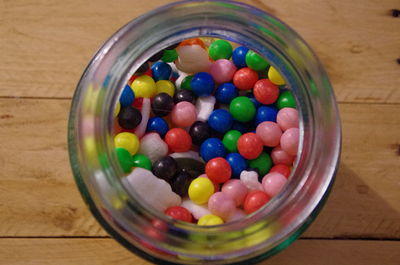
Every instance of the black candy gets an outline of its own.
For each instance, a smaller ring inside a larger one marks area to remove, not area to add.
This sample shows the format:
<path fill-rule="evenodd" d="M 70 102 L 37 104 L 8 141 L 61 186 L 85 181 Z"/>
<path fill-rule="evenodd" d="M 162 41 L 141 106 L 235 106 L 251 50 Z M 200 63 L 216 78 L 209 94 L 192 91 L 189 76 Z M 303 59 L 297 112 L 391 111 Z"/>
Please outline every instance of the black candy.
<path fill-rule="evenodd" d="M 178 165 L 174 158 L 173 158 L 169 156 L 166 156 L 154 162 L 152 171 L 154 175 L 158 177 L 159 178 L 163 179 L 168 182 L 170 182 L 178 170 Z"/>
<path fill-rule="evenodd" d="M 142 119 L 142 116 L 140 111 L 133 107 L 129 106 L 128 106 L 121 109 L 118 116 L 118 122 L 121 127 L 128 130 L 136 128 L 140 123 Z"/>
<path fill-rule="evenodd" d="M 172 97 L 166 93 L 160 93 L 154 97 L 152 102 L 151 105 L 153 113 L 157 116 L 163 117 L 169 114 L 174 106 L 174 103 Z"/>
<path fill-rule="evenodd" d="M 174 100 L 175 104 L 176 104 L 183 101 L 187 101 L 191 103 L 195 102 L 194 101 L 194 95 L 192 91 L 183 89 L 177 91 L 174 96 Z"/>
<path fill-rule="evenodd" d="M 194 178 L 187 172 L 184 170 L 182 170 L 178 172 L 175 177 L 171 183 L 171 187 L 173 192 L 174 192 L 182 197 L 184 197 L 188 195 L 188 189 L 190 184 Z"/>
<path fill-rule="evenodd" d="M 200 121 L 196 121 L 190 128 L 189 131 L 189 135 L 191 136 L 193 144 L 197 145 L 201 145 L 206 139 L 210 138 L 211 134 L 211 130 L 208 124 L 204 122 Z"/>
<path fill-rule="evenodd" d="M 146 61 L 146 63 L 144 63 L 137 69 L 136 74 L 144 73 L 149 69 L 149 65 Z"/>

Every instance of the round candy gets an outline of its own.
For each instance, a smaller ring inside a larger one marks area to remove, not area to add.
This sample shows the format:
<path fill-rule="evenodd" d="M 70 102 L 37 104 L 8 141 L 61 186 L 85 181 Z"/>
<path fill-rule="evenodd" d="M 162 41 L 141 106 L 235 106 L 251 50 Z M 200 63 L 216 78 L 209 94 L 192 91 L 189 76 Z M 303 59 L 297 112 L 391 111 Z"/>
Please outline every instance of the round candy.
<path fill-rule="evenodd" d="M 177 103 L 174 107 L 171 113 L 171 119 L 173 123 L 177 126 L 182 127 L 186 127 L 190 126 L 196 121 L 197 115 L 196 107 L 191 103 L 186 101 L 182 101 L 182 102 Z"/>
<path fill-rule="evenodd" d="M 131 87 L 134 92 L 136 97 L 151 98 L 155 95 L 156 91 L 156 85 L 153 79 L 150 77 L 146 75 L 142 75 L 138 77 L 132 82 Z"/>
<path fill-rule="evenodd" d="M 238 91 L 236 87 L 231 83 L 222 83 L 217 89 L 215 95 L 216 100 L 220 103 L 229 104 L 234 98 L 238 96 Z"/>
<path fill-rule="evenodd" d="M 220 217 L 212 214 L 206 214 L 199 219 L 197 224 L 201 226 L 213 226 L 223 224 L 224 222 Z"/>
<path fill-rule="evenodd" d="M 283 133 L 280 140 L 280 144 L 281 148 L 285 151 L 290 155 L 294 156 L 297 154 L 299 141 L 299 129 L 297 128 L 290 128 Z"/>
<path fill-rule="evenodd" d="M 260 138 L 254 133 L 246 133 L 241 136 L 238 140 L 237 144 L 239 153 L 245 158 L 248 159 L 254 159 L 258 157 L 261 153 L 263 149 L 263 144 Z"/>
<path fill-rule="evenodd" d="M 217 183 L 223 183 L 230 179 L 232 172 L 230 165 L 224 158 L 220 157 L 216 157 L 208 161 L 205 167 L 205 172 L 209 179 L 214 182 Z"/>
<path fill-rule="evenodd" d="M 209 126 L 207 123 L 200 121 L 195 121 L 197 122 L 193 123 L 189 130 L 189 135 L 191 136 L 193 144 L 198 145 L 200 145 L 207 139 L 211 136 L 211 131 Z"/>
<path fill-rule="evenodd" d="M 216 215 L 220 217 L 225 220 L 226 220 L 235 212 L 236 208 L 236 206 L 235 202 L 231 197 L 226 194 L 222 192 L 216 192 L 209 198 L 208 203 L 208 208 L 211 212 L 211 213 Z"/>
<path fill-rule="evenodd" d="M 116 147 L 120 147 L 126 149 L 132 155 L 136 154 L 139 149 L 140 144 L 139 141 L 138 137 L 135 134 L 127 132 L 123 132 L 118 134 L 114 137 L 114 143 Z"/>
<path fill-rule="evenodd" d="M 268 173 L 271 168 L 272 164 L 272 161 L 270 157 L 267 152 L 262 152 L 257 158 L 249 161 L 249 167 L 253 169 L 257 169 L 260 176 L 263 176 Z"/>
<path fill-rule="evenodd" d="M 223 109 L 215 109 L 211 114 L 208 119 L 208 123 L 211 128 L 218 132 L 223 133 L 224 133 L 230 129 L 233 123 L 233 119 L 231 114 L 227 111 Z"/>
<path fill-rule="evenodd" d="M 236 68 L 232 61 L 224 59 L 220 59 L 212 63 L 209 71 L 213 78 L 215 82 L 219 83 L 223 83 L 231 81 L 235 72 L 236 72 Z"/>
<path fill-rule="evenodd" d="M 132 105 L 134 98 L 135 100 L 135 95 L 132 89 L 129 85 L 126 85 L 123 90 L 119 100 L 121 107 L 125 107 L 130 106 Z"/>
<path fill-rule="evenodd" d="M 188 193 L 190 200 L 199 205 L 207 203 L 209 198 L 214 192 L 214 185 L 210 179 L 202 177 L 201 177 L 194 179 L 191 183 L 188 190 Z"/>
<path fill-rule="evenodd" d="M 172 97 L 174 96 L 175 90 L 175 85 L 169 80 L 160 80 L 156 82 L 156 93 L 158 94 L 162 93 L 166 93 Z"/>
<path fill-rule="evenodd" d="M 282 132 L 278 124 L 274 122 L 266 121 L 259 124 L 256 129 L 256 133 L 261 139 L 264 145 L 270 147 L 274 147 L 278 145 L 279 145 L 282 134 Z"/>
<path fill-rule="evenodd" d="M 146 155 L 141 154 L 137 154 L 133 156 L 132 155 L 133 165 L 134 167 L 138 167 L 143 168 L 149 170 L 153 169 L 152 168 L 152 164 L 150 160 Z"/>
<path fill-rule="evenodd" d="M 161 117 L 168 115 L 170 113 L 174 106 L 173 100 L 171 96 L 166 93 L 160 93 L 154 97 L 151 103 L 151 107 L 154 114 Z"/>
<path fill-rule="evenodd" d="M 124 129 L 130 130 L 136 128 L 140 123 L 142 119 L 142 116 L 140 111 L 130 106 L 128 106 L 122 108 L 118 116 L 118 122 L 120 126 Z"/>
<path fill-rule="evenodd" d="M 164 62 L 157 62 L 153 64 L 151 68 L 152 72 L 152 76 L 155 81 L 162 80 L 168 80 L 171 75 L 172 71 L 172 69 L 170 65 Z"/>
<path fill-rule="evenodd" d="M 265 59 L 255 52 L 251 50 L 249 50 L 246 55 L 245 61 L 246 59 L 246 65 L 250 68 L 256 71 L 259 71 L 266 70 L 266 69 L 269 65 L 267 61 Z"/>
<path fill-rule="evenodd" d="M 180 103 L 178 102 L 186 101 L 190 103 L 193 103 L 194 101 L 194 97 L 193 92 L 192 92 L 189 90 L 180 89 L 182 90 L 177 91 L 175 95 L 174 96 L 174 100 L 175 104 Z"/>
<path fill-rule="evenodd" d="M 154 162 L 152 170 L 153 174 L 159 178 L 163 179 L 169 183 L 177 172 L 178 168 L 178 165 L 174 158 L 173 158 L 169 156 L 166 156 Z"/>
<path fill-rule="evenodd" d="M 193 80 L 194 75 L 189 75 L 187 76 L 183 79 L 181 84 L 180 87 L 182 89 L 188 90 L 192 90 L 191 84 L 192 78 Z"/>
<path fill-rule="evenodd" d="M 174 128 L 169 130 L 165 136 L 165 141 L 170 149 L 174 152 L 186 152 L 190 150 L 192 143 L 191 137 L 190 136 L 186 131 L 181 128 Z"/>
<path fill-rule="evenodd" d="M 254 95 L 257 100 L 263 104 L 268 105 L 274 103 L 277 99 L 279 95 L 279 88 L 269 80 L 267 79 L 259 79 L 255 84 L 253 90 Z"/>
<path fill-rule="evenodd" d="M 289 177 L 291 171 L 289 166 L 284 164 L 276 164 L 278 165 L 274 165 L 270 170 L 269 173 L 270 173 L 274 172 L 279 173 L 283 175 L 287 178 Z"/>
<path fill-rule="evenodd" d="M 163 56 L 161 58 L 162 61 L 167 63 L 169 62 L 173 62 L 178 59 L 178 54 L 175 49 L 165 49 L 163 52 Z"/>
<path fill-rule="evenodd" d="M 128 173 L 130 172 L 133 165 L 132 158 L 131 154 L 126 149 L 119 147 L 118 146 L 115 150 L 116 152 L 117 158 L 121 167 L 122 168 L 124 173 Z"/>
<path fill-rule="evenodd" d="M 168 123 L 162 118 L 158 117 L 152 117 L 154 118 L 150 118 L 147 124 L 146 132 L 156 132 L 163 138 L 169 129 Z"/>
<path fill-rule="evenodd" d="M 228 59 L 231 57 L 232 53 L 232 47 L 230 43 L 228 41 L 224 40 L 216 40 L 210 45 L 208 51 L 209 55 L 213 60 L 224 59 Z"/>
<path fill-rule="evenodd" d="M 270 199 L 270 198 L 265 192 L 261 191 L 250 191 L 247 195 L 244 202 L 243 207 L 246 213 L 250 214 L 256 211 L 266 204 Z"/>
<path fill-rule="evenodd" d="M 226 132 L 224 136 L 222 141 L 226 149 L 230 152 L 237 152 L 237 142 L 242 133 L 236 130 L 231 130 L 227 132 Z"/>
<path fill-rule="evenodd" d="M 214 186 L 214 192 L 215 192 L 219 191 L 220 187 L 220 185 L 218 183 L 212 182 Z M 207 175 L 206 174 L 202 174 L 197 177 L 201 178 L 199 177 L 204 177 L 209 179 Z"/>
<path fill-rule="evenodd" d="M 299 127 L 299 123 L 298 112 L 296 109 L 292 108 L 284 108 L 280 109 L 277 115 L 277 122 L 280 127 L 283 131 L 285 131 L 290 128 L 297 128 Z"/>
<path fill-rule="evenodd" d="M 247 122 L 253 119 L 254 115 L 255 117 L 256 110 L 254 105 L 248 97 L 242 96 L 240 96 L 235 98 L 231 101 L 229 109 L 231 114 L 232 114 L 233 118 L 241 122 Z"/>
<path fill-rule="evenodd" d="M 222 142 L 217 138 L 209 138 L 202 143 L 200 147 L 200 154 L 204 161 L 208 162 L 211 159 L 217 157 L 224 157 L 225 155 L 225 148 Z"/>
<path fill-rule="evenodd" d="M 248 188 L 244 185 L 242 181 L 237 179 L 232 179 L 223 184 L 221 191 L 223 193 L 230 197 L 230 198 L 234 200 L 234 201 L 237 207 L 238 206 L 242 205 L 248 192 Z"/>
<path fill-rule="evenodd" d="M 243 46 L 239 46 L 233 51 L 232 56 L 232 60 L 236 66 L 238 68 L 242 68 L 247 66 L 246 63 L 246 55 L 249 50 L 249 49 Z"/>
<path fill-rule="evenodd" d="M 236 178 L 239 178 L 242 171 L 247 169 L 247 163 L 245 159 L 238 153 L 231 153 L 226 156 L 226 159 L 230 165 L 232 170 L 232 176 Z"/>
<path fill-rule="evenodd" d="M 276 122 L 278 112 L 276 108 L 266 106 L 262 106 L 258 108 L 257 111 L 255 119 L 255 124 L 258 125 L 263 122 L 267 121 Z"/>
<path fill-rule="evenodd" d="M 243 68 L 242 68 L 237 71 L 236 72 L 233 77 L 233 82 L 236 87 L 241 90 L 248 90 L 252 89 L 254 85 L 257 81 L 259 77 L 258 76 L 257 72 L 247 67 Z"/>
<path fill-rule="evenodd" d="M 295 157 L 289 154 L 285 151 L 279 146 L 276 146 L 271 152 L 271 157 L 275 165 L 278 164 L 284 164 L 289 166 L 292 165 L 293 162 Z"/>
<path fill-rule="evenodd" d="M 262 184 L 265 192 L 268 196 L 273 197 L 277 195 L 281 190 L 286 183 L 287 182 L 287 178 L 281 174 L 279 173 L 274 172 L 266 175 L 264 177 L 262 181 Z"/>
<path fill-rule="evenodd" d="M 283 91 L 279 96 L 277 101 L 277 105 L 278 109 L 282 109 L 286 107 L 292 108 L 296 108 L 296 104 L 295 99 L 290 91 Z"/>
<path fill-rule="evenodd" d="M 211 95 L 214 89 L 214 85 L 215 85 L 214 81 L 212 77 L 209 73 L 205 72 L 199 72 L 194 75 L 191 81 L 191 83 L 192 91 L 198 96 L 207 96 Z"/>
<path fill-rule="evenodd" d="M 193 218 L 191 213 L 185 208 L 180 206 L 174 206 L 167 208 L 164 213 L 169 216 L 176 220 L 178 220 L 186 222 L 192 222 Z"/>
<path fill-rule="evenodd" d="M 172 191 L 179 195 L 179 196 L 184 197 L 188 195 L 188 189 L 193 179 L 191 175 L 187 172 L 184 170 L 180 170 L 175 176 L 170 184 L 171 184 Z"/>
<path fill-rule="evenodd" d="M 258 101 L 256 99 L 253 93 L 252 92 L 248 92 L 247 94 L 246 92 L 246 97 L 247 97 L 252 101 L 256 108 L 259 108 L 262 104 Z"/>
<path fill-rule="evenodd" d="M 273 67 L 271 66 L 268 71 L 268 79 L 273 83 L 276 85 L 284 85 L 285 83 L 285 81 L 278 71 Z"/>

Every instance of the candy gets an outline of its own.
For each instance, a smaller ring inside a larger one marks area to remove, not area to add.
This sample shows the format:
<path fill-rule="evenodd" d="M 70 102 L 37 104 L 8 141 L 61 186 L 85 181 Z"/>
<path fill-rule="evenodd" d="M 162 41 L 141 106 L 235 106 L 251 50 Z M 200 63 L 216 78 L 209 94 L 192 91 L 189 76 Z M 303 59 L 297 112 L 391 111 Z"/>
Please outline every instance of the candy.
<path fill-rule="evenodd" d="M 261 102 L 262 104 L 266 104 L 266 105 L 274 103 L 277 99 L 279 95 L 279 88 L 269 80 L 267 79 L 259 79 L 255 84 L 253 90 L 254 95 L 257 101 Z"/>
<path fill-rule="evenodd" d="M 278 124 L 273 122 L 266 121 L 259 124 L 256 129 L 256 133 L 260 138 L 265 146 L 272 147 L 279 145 L 282 134 L 282 132 Z"/>
<path fill-rule="evenodd" d="M 287 180 L 286 177 L 279 173 L 273 172 L 264 176 L 262 183 L 265 192 L 268 196 L 272 197 L 276 196 L 281 190 L 286 183 Z"/>
<path fill-rule="evenodd" d="M 175 49 L 167 49 L 163 51 L 163 56 L 161 58 L 162 61 L 165 62 L 172 62 L 178 59 L 178 54 Z"/>
<path fill-rule="evenodd" d="M 278 110 L 276 108 L 265 106 L 260 106 L 257 110 L 256 116 L 255 119 L 255 124 L 258 125 L 263 122 L 265 121 L 269 121 L 276 122 Z"/>
<path fill-rule="evenodd" d="M 119 101 L 116 103 L 116 104 L 113 115 L 115 117 L 117 117 L 120 111 L 121 107 L 121 105 Z"/>
<path fill-rule="evenodd" d="M 173 158 L 169 156 L 165 156 L 154 162 L 153 165 L 152 171 L 155 176 L 159 178 L 163 179 L 168 182 L 170 182 L 178 170 L 178 165 L 174 158 Z"/>
<path fill-rule="evenodd" d="M 218 183 L 212 182 L 214 186 L 214 192 L 216 192 L 220 190 L 220 185 Z M 202 174 L 197 177 L 201 178 L 202 177 L 207 178 L 209 179 L 207 175 L 206 174 Z"/>
<path fill-rule="evenodd" d="M 176 220 L 178 220 L 186 222 L 192 222 L 193 218 L 191 213 L 185 208 L 180 206 L 174 206 L 167 208 L 164 213 L 169 216 Z"/>
<path fill-rule="evenodd" d="M 283 131 L 285 131 L 290 128 L 297 128 L 299 127 L 299 123 L 298 112 L 296 109 L 292 108 L 283 108 L 279 110 L 279 111 L 276 119 L 278 124 L 282 130 Z"/>
<path fill-rule="evenodd" d="M 141 154 L 137 154 L 133 156 L 132 157 L 132 162 L 134 167 L 138 167 L 143 168 L 149 170 L 153 169 L 152 168 L 152 164 L 150 160 L 146 155 Z"/>
<path fill-rule="evenodd" d="M 160 80 L 156 82 L 156 93 L 158 94 L 162 93 L 166 93 L 172 97 L 174 96 L 175 90 L 175 86 L 171 81 L 167 80 Z"/>
<path fill-rule="evenodd" d="M 208 122 L 209 126 L 213 129 L 218 132 L 223 133 L 227 132 L 231 127 L 233 123 L 233 118 L 231 114 L 227 111 L 222 109 L 218 109 L 213 111 L 209 117 Z"/>
<path fill-rule="evenodd" d="M 121 127 L 125 129 L 130 130 L 136 128 L 140 123 L 142 119 L 142 116 L 139 110 L 130 106 L 128 106 L 122 108 L 118 116 L 118 122 Z"/>
<path fill-rule="evenodd" d="M 273 161 L 274 164 L 281 164 L 290 165 L 292 164 L 294 160 L 294 156 L 293 156 L 289 154 L 280 147 L 282 146 L 276 146 L 271 152 L 271 157 Z"/>
<path fill-rule="evenodd" d="M 242 68 L 247 66 L 246 63 L 246 55 L 249 50 L 249 49 L 243 46 L 238 46 L 233 52 L 232 56 L 232 60 L 236 66 L 238 68 Z"/>
<path fill-rule="evenodd" d="M 198 122 L 193 123 L 189 130 L 189 135 L 191 136 L 193 144 L 197 145 L 201 145 L 204 141 L 210 137 L 211 133 L 211 131 L 209 126 L 207 123 L 200 121 L 196 121 Z"/>
<path fill-rule="evenodd" d="M 212 181 L 207 178 L 201 177 L 202 178 L 197 178 L 192 181 L 189 187 L 188 192 L 189 198 L 195 203 L 200 205 L 203 204 L 207 203 L 207 202 L 209 198 L 214 192 L 214 186 L 212 182 Z"/>
<path fill-rule="evenodd" d="M 237 71 L 236 72 L 233 77 L 233 82 L 236 87 L 241 90 L 248 90 L 252 89 L 254 85 L 257 81 L 258 80 L 258 76 L 257 72 L 247 67 L 243 68 L 242 68 Z"/>
<path fill-rule="evenodd" d="M 292 108 L 296 108 L 296 103 L 294 98 L 291 92 L 289 91 L 283 91 L 279 96 L 277 101 L 277 105 L 278 109 L 282 109 L 288 107 Z"/>
<path fill-rule="evenodd" d="M 158 133 L 148 133 L 141 139 L 140 144 L 140 148 L 139 153 L 142 154 L 146 155 L 152 162 L 154 162 L 162 157 L 167 155 L 168 151 L 168 146 L 160 137 Z"/>
<path fill-rule="evenodd" d="M 240 96 L 235 98 L 231 101 L 229 109 L 234 119 L 239 121 L 242 122 L 247 122 L 251 120 L 255 116 L 256 110 L 254 105 L 248 97 L 242 96 Z"/>
<path fill-rule="evenodd" d="M 134 92 L 136 97 L 150 98 L 154 96 L 156 92 L 156 85 L 153 79 L 150 77 L 146 75 L 142 75 L 138 77 L 132 82 L 131 87 Z"/>
<path fill-rule="evenodd" d="M 199 219 L 197 224 L 201 226 L 210 226 L 219 225 L 224 223 L 222 219 L 218 216 L 212 214 L 208 214 L 206 215 L 205 215 Z"/>
<path fill-rule="evenodd" d="M 291 129 L 287 129 L 282 135 L 280 140 L 280 144 L 281 148 L 285 151 L 290 155 L 295 156 L 297 153 L 299 141 L 299 129 L 297 128 L 289 128 Z"/>
<path fill-rule="evenodd" d="M 116 147 L 120 147 L 126 149 L 132 155 L 136 154 L 139 149 L 140 144 L 139 141 L 138 137 L 135 134 L 127 132 L 123 132 L 118 134 L 114 137 L 114 143 Z"/>
<path fill-rule="evenodd" d="M 269 173 L 270 173 L 274 172 L 279 173 L 283 175 L 287 178 L 289 177 L 291 171 L 288 165 L 282 164 L 276 164 L 278 165 L 274 165 L 270 170 Z"/>
<path fill-rule="evenodd" d="M 224 136 L 222 141 L 226 149 L 230 152 L 237 152 L 237 142 L 241 135 L 242 135 L 239 131 L 235 130 L 231 130 L 227 132 L 226 132 Z"/>
<path fill-rule="evenodd" d="M 232 47 L 230 43 L 228 41 L 224 40 L 215 40 L 210 46 L 208 50 L 209 55 L 213 60 L 224 59 L 228 59 L 231 57 L 232 53 Z"/>
<path fill-rule="evenodd" d="M 152 117 L 154 118 L 150 118 L 147 125 L 146 132 L 157 132 L 163 138 L 169 129 L 168 123 L 162 118 L 158 117 Z"/>
<path fill-rule="evenodd" d="M 254 159 L 258 157 L 261 153 L 263 149 L 263 144 L 260 138 L 254 133 L 246 133 L 241 136 L 238 140 L 237 145 L 239 153 L 245 158 L 248 159 Z"/>
<path fill-rule="evenodd" d="M 218 157 L 224 157 L 225 155 L 225 149 L 223 143 L 217 138 L 209 138 L 202 143 L 200 147 L 200 154 L 201 156 L 206 162 L 213 158 Z"/>
<path fill-rule="evenodd" d="M 205 172 L 209 179 L 214 182 L 219 183 L 223 183 L 230 179 L 232 172 L 230 165 L 224 158 L 220 157 L 216 157 L 208 161 L 205 168 Z"/>
<path fill-rule="evenodd" d="M 174 103 L 176 104 L 183 101 L 188 101 L 186 102 L 193 103 L 194 101 L 194 97 L 193 92 L 192 92 L 189 90 L 183 90 L 184 89 L 177 91 L 177 92 L 174 96 Z"/>
<path fill-rule="evenodd" d="M 190 126 L 196 121 L 197 115 L 195 106 L 191 103 L 186 101 L 182 101 L 182 102 L 177 103 L 172 110 L 171 115 L 171 119 L 174 124 L 179 127 L 186 127 Z"/>
<path fill-rule="evenodd" d="M 246 218 L 246 214 L 243 210 L 239 209 L 236 209 L 233 213 L 226 221 L 227 223 L 230 222 L 238 221 L 244 218 L 245 216 Z"/>
<path fill-rule="evenodd" d="M 150 115 L 151 103 L 149 98 L 143 98 L 142 105 L 142 112 L 141 110 L 142 119 L 140 123 L 135 129 L 134 133 L 140 138 L 143 136 L 146 130 L 148 121 Z"/>
<path fill-rule="evenodd" d="M 222 187 L 221 192 L 225 194 L 229 197 L 234 200 L 236 206 L 238 206 L 242 205 L 248 192 L 248 188 L 244 185 L 242 181 L 237 179 L 232 179 L 224 183 Z"/>
<path fill-rule="evenodd" d="M 231 167 L 232 171 L 232 176 L 238 178 L 243 170 L 247 169 L 248 166 L 246 160 L 238 153 L 231 153 L 226 156 L 226 159 Z"/>
<path fill-rule="evenodd" d="M 200 157 L 198 152 L 192 151 L 187 151 L 189 152 L 185 152 L 171 153 L 170 156 L 176 159 L 177 158 L 188 158 L 199 161 L 200 162 L 204 162 L 201 157 Z"/>
<path fill-rule="evenodd" d="M 135 99 L 135 95 L 132 89 L 129 85 L 125 85 L 125 86 L 120 97 L 119 102 L 121 106 L 122 107 L 126 107 L 131 105 L 132 104 L 134 99 Z"/>
<path fill-rule="evenodd" d="M 183 170 L 180 170 L 174 177 L 174 179 L 170 182 L 172 190 L 176 193 L 182 197 L 184 197 L 188 195 L 188 189 L 190 185 L 190 184 L 193 180 L 192 176 L 187 172 Z"/>
<path fill-rule="evenodd" d="M 226 220 L 235 212 L 236 208 L 236 206 L 235 202 L 231 197 L 226 194 L 222 192 L 217 192 L 212 195 L 211 196 L 208 201 L 208 207 L 212 214 L 216 215 L 220 217 L 225 220 Z"/>
<path fill-rule="evenodd" d="M 203 41 L 199 38 L 189 38 L 191 39 L 184 40 L 180 43 L 179 44 L 178 46 L 185 46 L 198 45 L 202 47 L 204 50 L 206 47 Z"/>
<path fill-rule="evenodd" d="M 195 73 L 204 71 L 208 71 L 211 63 L 209 59 L 207 51 L 199 45 L 187 45 L 183 46 L 176 47 L 176 50 L 179 56 L 176 62 L 176 67 L 180 70 L 187 73 Z"/>
<path fill-rule="evenodd" d="M 186 78 L 190 76 L 186 73 L 179 70 L 178 71 L 178 75 L 179 75 L 177 79 L 175 81 L 175 86 L 178 90 L 181 89 L 185 89 L 181 86 L 184 84 L 183 81 L 188 79 Z M 192 90 L 190 89 L 192 88 L 188 89 L 188 90 Z"/>
<path fill-rule="evenodd" d="M 206 97 L 199 97 L 196 102 L 197 116 L 197 120 L 202 121 L 207 121 L 212 112 L 213 111 L 216 100 L 214 96 L 208 96 Z"/>
<path fill-rule="evenodd" d="M 272 161 L 270 157 L 266 152 L 262 152 L 257 158 L 249 161 L 249 167 L 253 169 L 256 169 L 259 173 L 259 175 L 264 175 L 267 173 L 268 173 L 272 166 Z"/>
<path fill-rule="evenodd" d="M 165 140 L 171 150 L 175 152 L 186 152 L 190 149 L 192 145 L 192 141 L 190 135 L 184 130 L 180 128 L 173 128 L 168 131 L 165 137 Z"/>
<path fill-rule="evenodd" d="M 172 70 L 171 66 L 164 62 L 157 62 L 153 64 L 151 68 L 152 72 L 152 76 L 155 81 L 162 80 L 168 80 L 171 75 L 172 71 Z"/>
<path fill-rule="evenodd" d="M 260 55 L 253 51 L 249 50 L 246 54 L 245 60 L 248 67 L 256 71 L 259 71 L 266 70 L 266 69 L 269 65 L 267 61 L 262 57 Z"/>
<path fill-rule="evenodd" d="M 224 59 L 219 59 L 212 63 L 209 71 L 215 82 L 219 83 L 223 83 L 228 82 L 232 80 L 233 76 L 237 69 L 236 68 L 232 61 Z"/>
<path fill-rule="evenodd" d="M 265 192 L 261 191 L 250 191 L 247 195 L 245 199 L 243 208 L 247 214 L 250 214 L 256 211 L 266 204 L 270 199 L 270 198 Z"/>
<path fill-rule="evenodd" d="M 186 209 L 192 214 L 195 219 L 199 219 L 203 216 L 206 215 L 211 214 L 206 204 L 204 205 L 199 205 L 195 203 L 189 199 L 184 199 L 181 204 L 180 206 L 185 208 Z"/>
<path fill-rule="evenodd" d="M 163 117 L 169 114 L 172 110 L 174 106 L 173 100 L 171 96 L 166 93 L 160 93 L 154 97 L 151 104 L 151 108 L 154 114 L 158 116 Z"/>
<path fill-rule="evenodd" d="M 122 169 L 123 169 L 124 173 L 129 173 L 133 165 L 133 163 L 131 155 L 126 149 L 119 147 L 118 146 L 115 150 L 116 152 L 117 158 Z"/>
<path fill-rule="evenodd" d="M 182 79 L 182 81 L 180 87 L 180 89 L 191 90 L 192 90 L 191 84 L 192 78 L 193 80 L 194 75 L 188 75 L 186 76 Z"/>
<path fill-rule="evenodd" d="M 263 189 L 262 185 L 258 180 L 258 176 L 257 172 L 253 171 L 245 171 L 244 169 L 240 175 L 240 179 L 245 186 L 250 190 L 259 190 L 263 191 Z"/>
<path fill-rule="evenodd" d="M 234 98 L 238 96 L 238 92 L 237 88 L 232 84 L 234 83 L 222 83 L 217 89 L 215 95 L 216 100 L 220 103 L 229 104 Z"/>
<path fill-rule="evenodd" d="M 214 89 L 214 83 L 215 85 L 213 78 L 209 73 L 205 72 L 197 72 L 193 77 L 191 81 L 191 87 L 193 92 L 198 96 L 207 96 L 211 95 Z"/>
<path fill-rule="evenodd" d="M 276 85 L 284 85 L 285 83 L 285 81 L 278 71 L 273 67 L 271 66 L 268 71 L 268 79 L 273 83 Z"/>

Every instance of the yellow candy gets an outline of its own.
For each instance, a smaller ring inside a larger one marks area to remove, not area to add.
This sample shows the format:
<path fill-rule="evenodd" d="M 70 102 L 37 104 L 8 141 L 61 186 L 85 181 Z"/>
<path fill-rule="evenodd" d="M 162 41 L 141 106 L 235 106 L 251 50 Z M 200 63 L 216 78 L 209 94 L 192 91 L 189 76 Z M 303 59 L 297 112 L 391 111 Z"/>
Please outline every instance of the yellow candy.
<path fill-rule="evenodd" d="M 114 117 L 117 117 L 120 111 L 120 102 L 118 101 L 114 110 Z"/>
<path fill-rule="evenodd" d="M 114 139 L 115 146 L 123 148 L 129 151 L 131 155 L 132 155 L 136 154 L 139 149 L 139 145 L 140 145 L 138 137 L 135 134 L 127 132 L 123 132 L 118 134 L 117 134 Z"/>
<path fill-rule="evenodd" d="M 218 216 L 212 214 L 208 214 L 203 216 L 199 219 L 197 224 L 203 226 L 208 226 L 219 225 L 224 223 L 222 219 Z"/>
<path fill-rule="evenodd" d="M 154 96 L 156 92 L 156 85 L 153 79 L 150 77 L 146 75 L 142 75 L 138 77 L 132 82 L 131 87 L 135 93 L 135 97 L 138 98 L 142 97 L 145 98 L 150 98 Z"/>
<path fill-rule="evenodd" d="M 156 86 L 157 88 L 156 94 L 162 93 L 166 93 L 172 97 L 174 96 L 175 88 L 174 84 L 171 81 L 167 80 L 160 80 L 156 82 Z"/>
<path fill-rule="evenodd" d="M 285 81 L 280 74 L 275 68 L 271 66 L 269 69 L 268 74 L 268 79 L 273 83 L 276 85 L 281 85 L 285 84 Z"/>
<path fill-rule="evenodd" d="M 193 180 L 190 185 L 188 191 L 189 198 L 195 203 L 200 205 L 203 204 L 207 203 L 207 202 L 209 198 L 214 192 L 214 186 L 212 182 L 208 178 L 202 177 L 200 177 Z"/>

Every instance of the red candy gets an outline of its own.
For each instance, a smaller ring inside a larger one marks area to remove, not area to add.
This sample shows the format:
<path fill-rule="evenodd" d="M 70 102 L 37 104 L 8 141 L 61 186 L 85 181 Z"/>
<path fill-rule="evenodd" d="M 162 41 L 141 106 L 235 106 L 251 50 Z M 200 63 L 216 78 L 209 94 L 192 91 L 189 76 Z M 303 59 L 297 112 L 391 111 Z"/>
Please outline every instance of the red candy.
<path fill-rule="evenodd" d="M 253 90 L 254 95 L 257 101 L 267 105 L 272 104 L 276 101 L 279 95 L 279 88 L 269 80 L 267 79 L 259 79 L 255 84 Z"/>
<path fill-rule="evenodd" d="M 236 72 L 233 77 L 233 82 L 236 87 L 241 90 L 248 90 L 252 89 L 255 83 L 257 82 L 258 78 L 258 73 L 255 71 L 249 68 L 242 68 L 237 71 Z"/>
<path fill-rule="evenodd" d="M 185 208 L 180 206 L 173 206 L 171 207 L 170 207 L 165 210 L 165 214 L 171 217 L 176 220 L 179 220 L 187 222 L 192 222 L 193 218 L 191 213 Z"/>
<path fill-rule="evenodd" d="M 263 143 L 259 136 L 258 136 L 254 133 L 247 133 L 240 136 L 240 137 L 237 142 L 237 147 L 239 152 L 244 158 L 249 159 L 254 159 L 258 157 L 261 153 L 263 150 Z"/>
<path fill-rule="evenodd" d="M 276 164 L 278 165 L 274 165 L 270 170 L 269 173 L 273 173 L 274 172 L 279 173 L 283 175 L 287 178 L 288 178 L 290 174 L 290 170 L 291 171 L 289 166 L 284 164 Z"/>
<path fill-rule="evenodd" d="M 174 128 L 169 130 L 165 136 L 165 141 L 169 147 L 173 152 L 185 152 L 189 151 L 192 145 L 192 140 L 190 136 L 186 131 L 181 128 Z"/>
<path fill-rule="evenodd" d="M 229 180 L 231 176 L 232 172 L 230 164 L 223 158 L 222 157 L 218 157 L 212 159 L 208 161 L 205 168 L 205 172 L 209 179 L 214 182 L 217 183 L 223 183 Z"/>
<path fill-rule="evenodd" d="M 266 204 L 270 199 L 270 198 L 265 192 L 261 191 L 250 191 L 247 195 L 244 202 L 244 209 L 247 214 L 250 214 L 256 211 Z"/>

